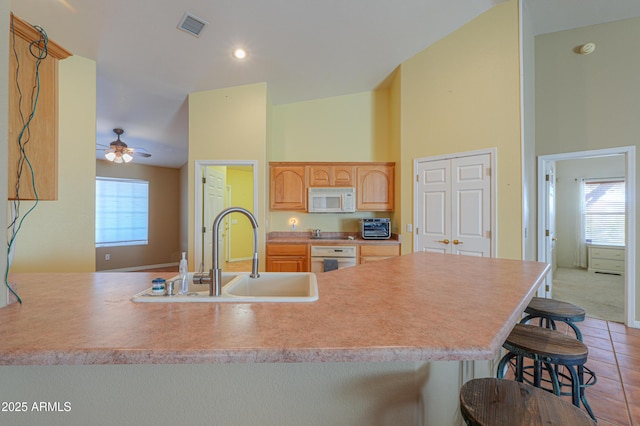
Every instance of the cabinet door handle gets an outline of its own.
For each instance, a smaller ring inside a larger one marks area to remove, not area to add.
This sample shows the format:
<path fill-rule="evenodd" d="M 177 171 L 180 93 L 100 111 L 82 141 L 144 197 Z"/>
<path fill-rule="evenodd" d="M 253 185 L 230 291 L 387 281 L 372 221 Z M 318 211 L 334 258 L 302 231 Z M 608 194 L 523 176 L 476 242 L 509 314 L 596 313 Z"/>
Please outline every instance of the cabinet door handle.
<path fill-rule="evenodd" d="M 457 245 L 459 244 L 463 244 L 463 242 L 458 240 L 453 240 L 453 244 Z"/>
<path fill-rule="evenodd" d="M 439 240 L 438 242 L 446 244 L 449 244 L 450 241 L 447 239 L 443 239 L 445 240 Z"/>

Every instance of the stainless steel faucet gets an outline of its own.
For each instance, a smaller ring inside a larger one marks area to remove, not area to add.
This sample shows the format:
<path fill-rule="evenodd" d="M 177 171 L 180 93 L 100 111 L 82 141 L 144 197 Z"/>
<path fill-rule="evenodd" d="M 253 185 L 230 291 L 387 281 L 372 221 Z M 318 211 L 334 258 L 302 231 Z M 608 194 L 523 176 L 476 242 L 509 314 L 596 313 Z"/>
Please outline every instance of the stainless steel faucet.
<path fill-rule="evenodd" d="M 219 213 L 214 220 L 212 227 L 212 263 L 213 267 L 208 274 L 202 272 L 194 274 L 193 280 L 194 284 L 209 284 L 209 296 L 221 296 L 222 270 L 219 266 L 218 251 L 219 226 L 223 219 L 229 214 L 236 212 L 244 214 L 250 221 L 252 225 L 254 234 L 254 250 L 252 262 L 252 272 L 250 275 L 251 278 L 259 278 L 258 267 L 258 223 L 252 213 L 245 209 L 240 207 L 230 207 Z"/>

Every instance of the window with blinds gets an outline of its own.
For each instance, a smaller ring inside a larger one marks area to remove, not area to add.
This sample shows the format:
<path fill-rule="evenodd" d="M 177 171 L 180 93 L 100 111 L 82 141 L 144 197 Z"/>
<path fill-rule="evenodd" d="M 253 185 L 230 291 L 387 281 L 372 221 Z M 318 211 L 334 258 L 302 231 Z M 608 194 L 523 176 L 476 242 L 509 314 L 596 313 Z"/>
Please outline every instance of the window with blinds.
<path fill-rule="evenodd" d="M 148 244 L 148 218 L 149 214 L 148 189 L 148 181 L 123 179 L 96 177 L 96 247 L 139 245 Z"/>
<path fill-rule="evenodd" d="M 625 242 L 625 181 L 621 179 L 610 179 L 608 180 L 585 180 L 584 187 L 585 238 L 587 243 L 624 246 Z"/>

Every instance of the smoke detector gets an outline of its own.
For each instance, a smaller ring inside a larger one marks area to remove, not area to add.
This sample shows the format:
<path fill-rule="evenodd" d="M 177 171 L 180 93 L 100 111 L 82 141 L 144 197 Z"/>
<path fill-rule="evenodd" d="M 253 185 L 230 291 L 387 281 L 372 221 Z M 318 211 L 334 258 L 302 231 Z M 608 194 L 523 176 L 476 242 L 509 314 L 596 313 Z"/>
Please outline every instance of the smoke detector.
<path fill-rule="evenodd" d="M 593 53 L 595 51 L 596 47 L 595 43 L 591 42 L 585 44 L 578 47 L 577 50 L 579 54 L 586 55 Z"/>
<path fill-rule="evenodd" d="M 177 28 L 194 36 L 199 37 L 205 27 L 209 23 L 204 20 L 189 13 L 190 12 L 185 12 L 178 25 Z"/>

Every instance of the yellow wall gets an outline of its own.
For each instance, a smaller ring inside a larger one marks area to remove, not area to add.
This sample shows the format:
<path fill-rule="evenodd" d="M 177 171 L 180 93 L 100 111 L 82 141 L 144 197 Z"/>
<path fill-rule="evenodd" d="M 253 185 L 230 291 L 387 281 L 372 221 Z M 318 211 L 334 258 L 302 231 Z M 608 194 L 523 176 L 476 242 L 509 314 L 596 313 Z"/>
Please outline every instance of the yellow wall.
<path fill-rule="evenodd" d="M 400 65 L 379 88 L 374 91 L 283 105 L 273 107 L 273 128 L 269 161 L 396 161 L 396 211 L 392 213 L 360 213 L 344 215 L 316 215 L 297 212 L 271 212 L 269 230 L 287 231 L 291 217 L 298 220 L 297 231 L 319 228 L 329 231 L 358 231 L 358 219 L 365 217 L 392 217 L 393 231 L 403 234 L 403 253 L 412 252 L 413 234 L 406 231 L 406 225 L 413 222 L 413 161 L 417 158 L 497 147 L 498 205 L 498 256 L 520 259 L 522 217 L 519 52 L 518 3 L 514 0 L 490 10 Z"/>
<path fill-rule="evenodd" d="M 401 181 L 402 225 L 411 223 L 413 211 L 413 160 L 418 158 L 497 147 L 498 210 L 497 215 L 497 257 L 521 259 L 521 213 L 521 160 L 518 13 L 518 3 L 513 0 L 493 8 L 471 21 L 463 27 L 401 64 L 401 122 L 402 162 Z M 411 251 L 413 234 L 403 232 L 403 252 Z"/>
<path fill-rule="evenodd" d="M 77 56 L 72 56 L 59 62 L 59 199 L 55 201 L 41 201 L 25 220 L 16 240 L 16 248 L 11 272 L 91 272 L 95 270 L 95 231 L 95 153 L 96 127 L 96 65 L 94 61 Z M 22 202 L 20 212 L 26 212 L 34 202 Z"/>
<path fill-rule="evenodd" d="M 275 106 L 273 106 L 271 142 L 269 152 L 269 161 L 326 161 L 330 162 L 359 161 L 392 161 L 393 147 L 389 141 L 389 91 L 385 88 L 373 91 Z M 292 231 L 289 224 L 290 218 L 295 218 L 298 224 L 295 231 L 307 231 L 311 229 L 320 229 L 333 232 L 357 232 L 359 228 L 359 219 L 371 217 L 392 217 L 392 213 L 378 213 L 362 212 L 337 215 L 333 214 L 310 214 L 302 212 L 292 212 L 272 211 L 269 215 L 269 231 Z"/>
<path fill-rule="evenodd" d="M 180 230 L 179 234 L 180 248 L 180 252 L 188 252 L 189 248 L 188 242 L 189 242 L 188 216 L 189 212 L 188 203 L 189 198 L 187 189 L 188 187 L 188 162 L 179 169 L 180 191 L 180 215 L 179 224 Z"/>
<path fill-rule="evenodd" d="M 387 120 L 388 114 L 388 103 L 386 91 L 375 91 L 274 106 L 272 117 L 272 143 L 268 161 L 386 161 L 389 156 Z"/>
<path fill-rule="evenodd" d="M 253 209 L 254 196 L 253 187 L 254 182 L 252 168 L 248 166 L 226 167 L 227 184 L 231 189 L 231 194 L 229 206 L 236 206 L 243 207 L 249 210 Z M 252 245 L 253 237 L 253 230 L 249 221 L 245 220 L 239 220 L 231 223 L 231 259 L 241 260 L 242 259 L 251 259 L 253 254 L 253 249 Z"/>
<path fill-rule="evenodd" d="M 412 165 L 405 165 L 402 161 L 402 141 L 401 126 L 402 112 L 401 107 L 402 103 L 401 98 L 401 77 L 400 66 L 387 78 L 386 87 L 389 108 L 388 113 L 388 138 L 389 160 L 396 163 L 395 170 L 395 183 L 394 194 L 395 198 L 394 202 L 395 210 L 390 216 L 392 225 L 392 232 L 402 234 L 403 223 L 402 222 L 403 206 L 401 201 L 402 191 L 401 192 L 402 182 L 401 178 L 403 170 L 407 168 L 412 169 Z M 401 248 L 403 253 L 407 253 L 412 252 L 411 241 L 408 242 L 404 241 Z"/>
<path fill-rule="evenodd" d="M 149 184 L 149 212 L 148 245 L 141 245 L 110 247 L 100 247 L 95 249 L 96 271 L 171 264 L 177 264 L 181 257 L 179 245 L 180 223 L 180 169 L 148 166 L 133 163 L 125 164 L 117 164 L 104 160 L 97 160 L 96 165 L 96 176 L 146 180 Z M 105 260 L 105 254 L 110 254 L 110 260 Z"/>
<path fill-rule="evenodd" d="M 194 234 L 194 194 L 195 160 L 256 160 L 258 165 L 256 172 L 259 177 L 257 220 L 259 224 L 260 259 L 264 259 L 265 211 L 268 177 L 268 171 L 266 166 L 268 97 L 266 83 L 261 83 L 189 94 L 189 149 L 188 174 L 189 234 L 188 232 L 190 270 L 193 270 Z"/>

